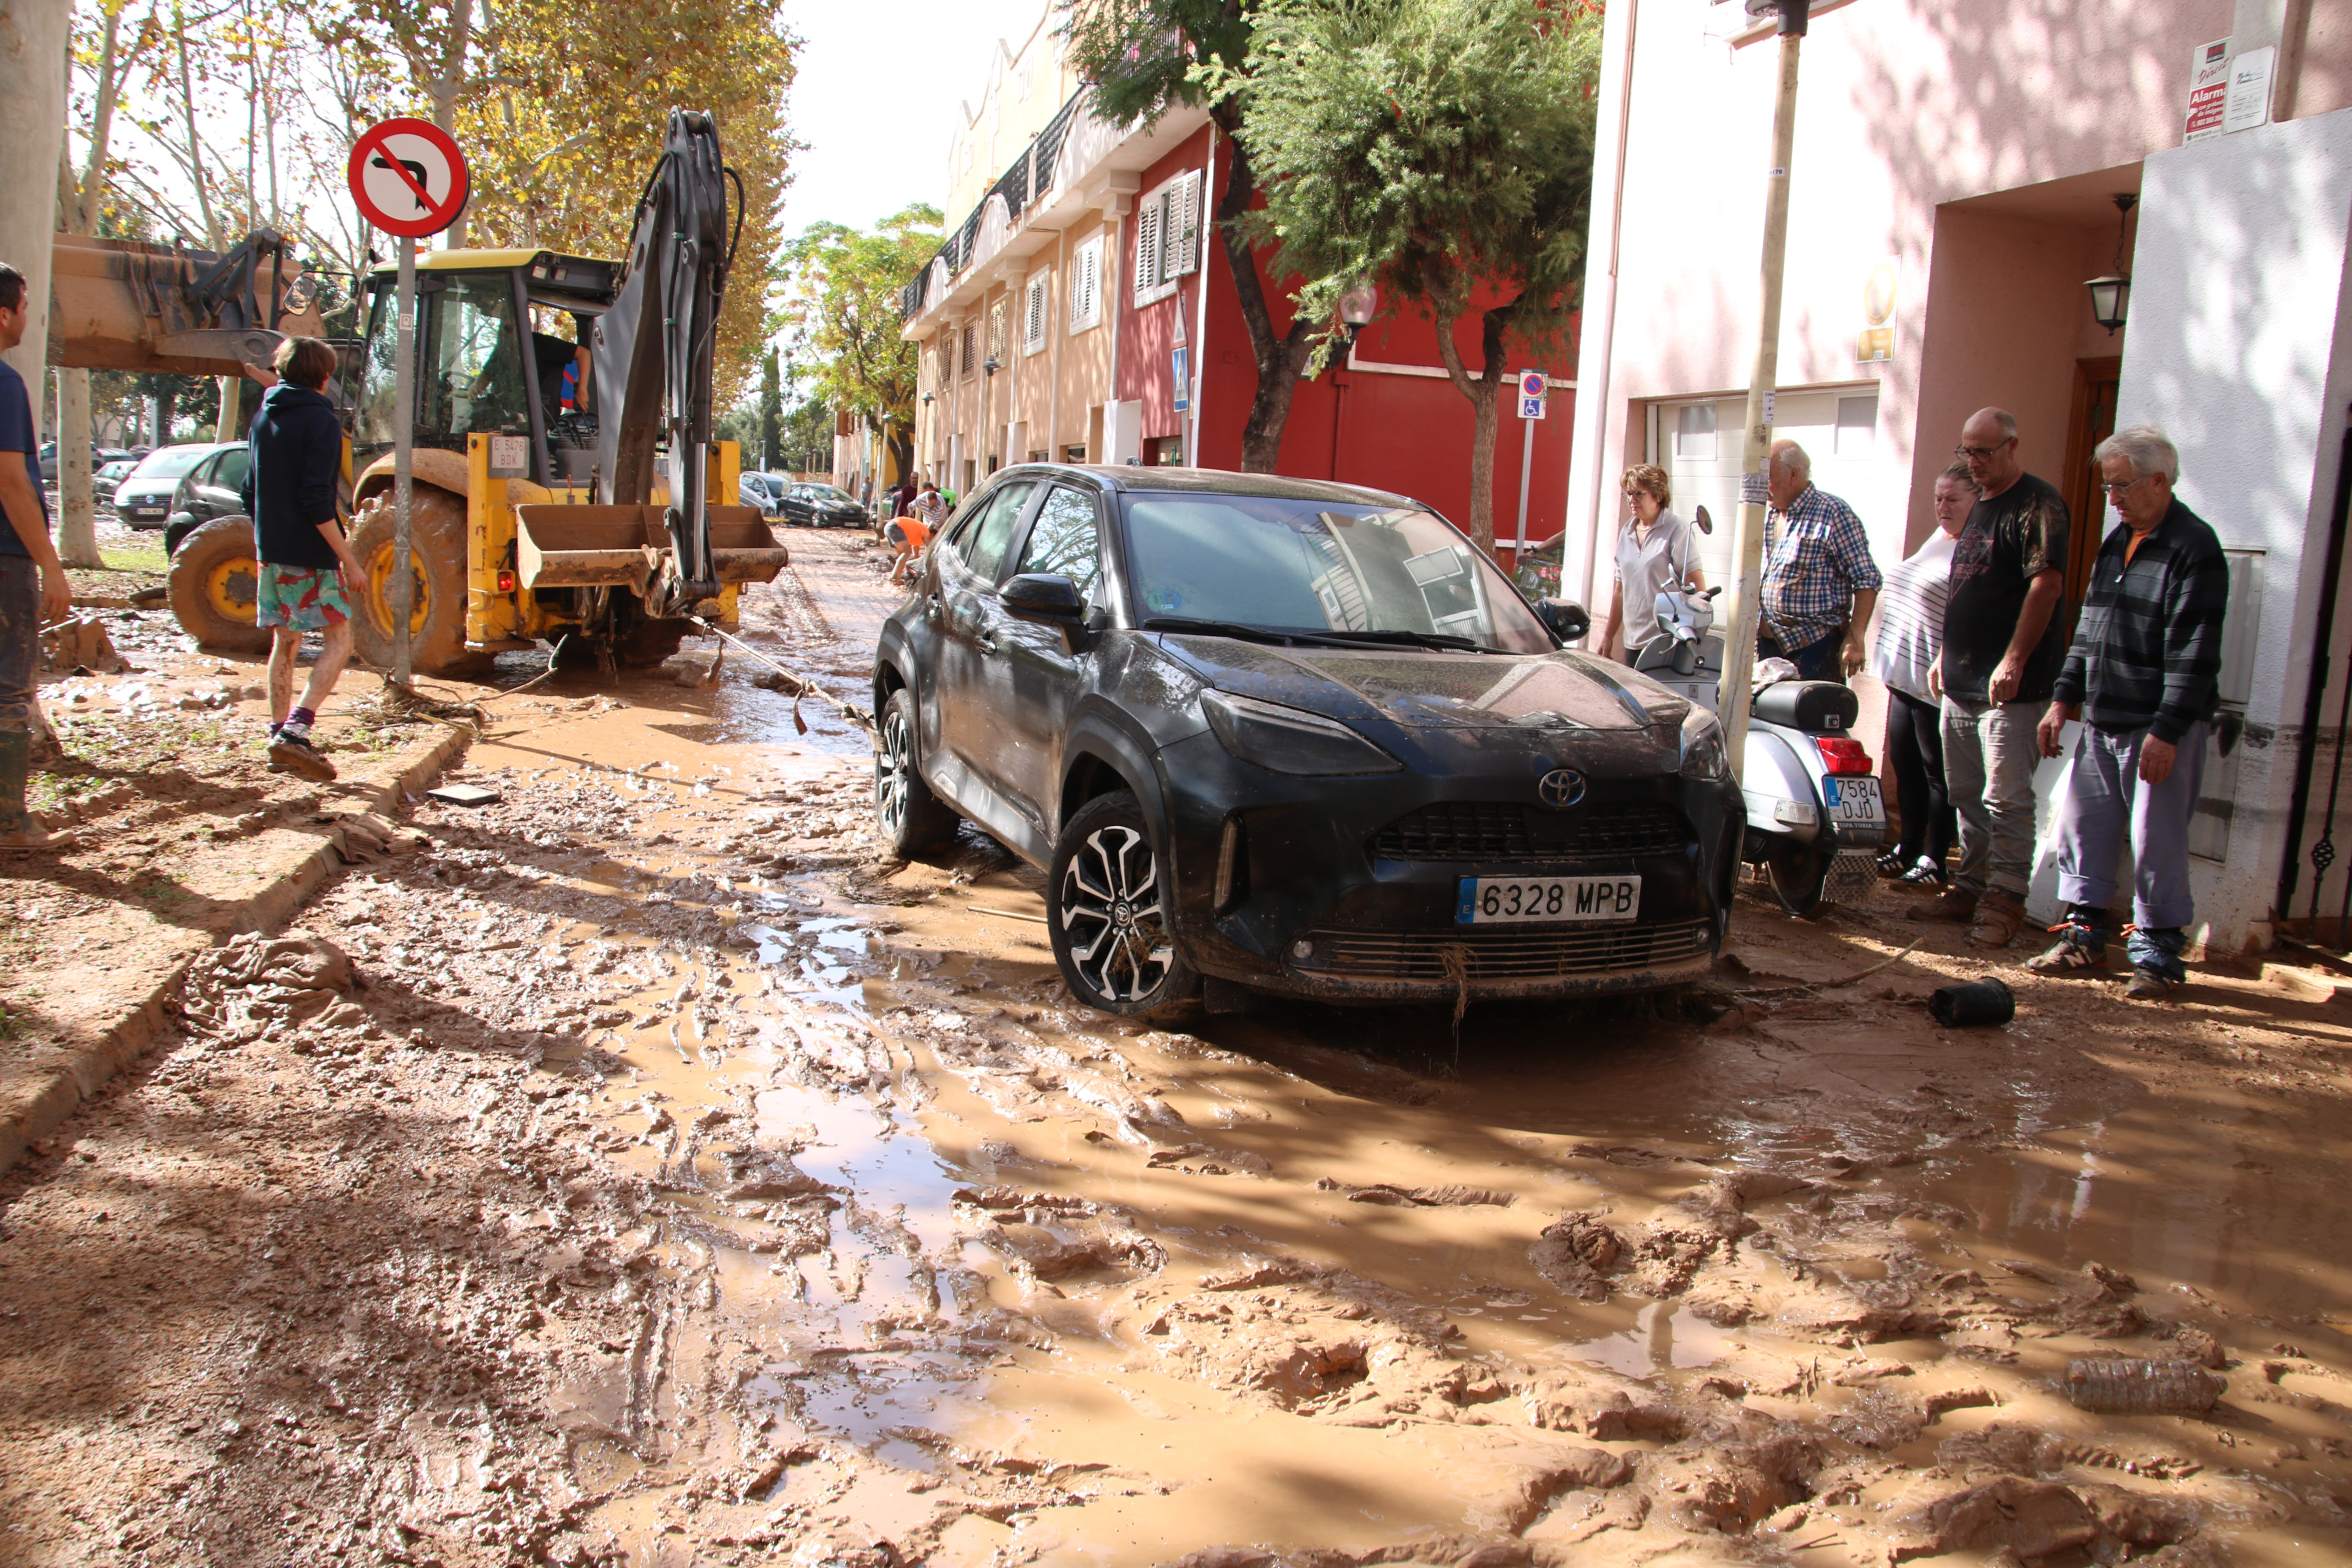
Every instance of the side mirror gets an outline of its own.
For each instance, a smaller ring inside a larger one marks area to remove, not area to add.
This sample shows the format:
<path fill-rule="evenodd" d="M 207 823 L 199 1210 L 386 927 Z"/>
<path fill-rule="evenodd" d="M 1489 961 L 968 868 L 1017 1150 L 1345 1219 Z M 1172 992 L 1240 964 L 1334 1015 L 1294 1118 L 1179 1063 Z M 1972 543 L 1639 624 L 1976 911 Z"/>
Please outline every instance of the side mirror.
<path fill-rule="evenodd" d="M 1559 641 L 1566 643 L 1582 637 L 1590 631 L 1591 619 L 1583 606 L 1571 601 L 1557 597 L 1546 597 L 1538 601 L 1535 606 L 1539 618 Z"/>
<path fill-rule="evenodd" d="M 1696 507 L 1692 520 L 1693 525 L 1704 535 L 1711 535 L 1713 527 L 1711 517 L 1706 506 L 1702 504 Z"/>
<path fill-rule="evenodd" d="M 1003 584 L 999 593 L 1006 611 L 1016 618 L 1075 627 L 1080 625 L 1086 613 L 1085 600 L 1072 578 L 1058 574 L 1025 574 L 1014 576 Z"/>

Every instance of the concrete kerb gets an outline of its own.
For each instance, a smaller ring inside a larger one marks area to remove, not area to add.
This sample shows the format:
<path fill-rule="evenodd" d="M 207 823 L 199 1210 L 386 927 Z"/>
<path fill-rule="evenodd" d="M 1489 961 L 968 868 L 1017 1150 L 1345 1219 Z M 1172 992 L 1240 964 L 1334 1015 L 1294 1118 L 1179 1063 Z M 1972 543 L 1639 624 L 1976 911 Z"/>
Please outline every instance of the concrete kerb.
<path fill-rule="evenodd" d="M 286 850 L 260 887 L 230 913 L 219 936 L 189 930 L 183 950 L 113 1019 L 90 1021 L 76 1033 L 81 1037 L 60 1058 L 0 1091 L 0 1173 L 11 1168 L 126 1066 L 142 1055 L 166 1026 L 166 1005 L 184 982 L 190 965 L 207 948 L 238 932 L 266 931 L 283 923 L 337 868 L 346 841 L 339 824 Z M 453 727 L 386 758 L 373 776 L 343 792 L 331 808 L 338 817 L 391 813 L 467 748 L 472 731 Z"/>

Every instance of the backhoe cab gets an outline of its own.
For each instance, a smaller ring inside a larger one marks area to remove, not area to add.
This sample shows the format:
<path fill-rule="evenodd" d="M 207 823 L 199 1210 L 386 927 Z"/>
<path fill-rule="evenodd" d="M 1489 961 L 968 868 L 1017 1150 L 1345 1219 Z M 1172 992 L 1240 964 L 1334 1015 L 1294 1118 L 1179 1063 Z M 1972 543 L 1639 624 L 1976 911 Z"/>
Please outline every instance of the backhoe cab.
<path fill-rule="evenodd" d="M 732 250 L 716 129 L 708 115 L 673 110 L 664 155 L 641 199 L 628 265 L 529 250 L 450 250 L 419 256 L 415 406 L 399 407 L 394 374 L 397 301 L 393 267 L 371 275 L 366 326 L 352 396 L 354 549 L 372 579 L 354 616 L 359 653 L 383 668 L 393 664 L 394 440 L 404 417 L 412 435 L 412 665 L 420 673 L 458 673 L 495 652 L 564 638 L 623 666 L 654 664 L 675 651 L 693 616 L 731 623 L 740 583 L 771 581 L 789 559 L 756 508 L 709 504 L 708 498 L 736 494 L 737 447 L 710 440 L 714 330 Z"/>

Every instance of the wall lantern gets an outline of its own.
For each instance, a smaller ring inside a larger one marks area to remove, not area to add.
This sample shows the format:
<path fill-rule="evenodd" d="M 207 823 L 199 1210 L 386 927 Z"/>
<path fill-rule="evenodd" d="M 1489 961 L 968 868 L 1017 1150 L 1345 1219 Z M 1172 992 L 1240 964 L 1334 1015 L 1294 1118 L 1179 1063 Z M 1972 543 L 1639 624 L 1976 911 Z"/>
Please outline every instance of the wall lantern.
<path fill-rule="evenodd" d="M 927 408 L 935 401 L 935 395 L 928 392 L 922 395 L 921 402 Z"/>
<path fill-rule="evenodd" d="M 984 374 L 992 377 L 1001 368 L 999 361 L 992 355 L 982 362 L 982 368 Z"/>
<path fill-rule="evenodd" d="M 1348 351 L 1351 353 L 1357 337 L 1376 313 L 1379 302 L 1378 289 L 1367 281 L 1355 284 L 1341 295 L 1338 307 L 1339 319 L 1346 331 L 1345 340 Z"/>
<path fill-rule="evenodd" d="M 2119 214 L 2119 234 L 2113 273 L 2086 280 L 2084 286 L 2090 290 L 2094 317 L 2111 335 L 2126 324 L 2131 280 L 2126 269 L 2126 244 L 2128 234 L 2128 214 L 2138 199 L 2133 193 L 2120 193 L 2112 197 Z"/>

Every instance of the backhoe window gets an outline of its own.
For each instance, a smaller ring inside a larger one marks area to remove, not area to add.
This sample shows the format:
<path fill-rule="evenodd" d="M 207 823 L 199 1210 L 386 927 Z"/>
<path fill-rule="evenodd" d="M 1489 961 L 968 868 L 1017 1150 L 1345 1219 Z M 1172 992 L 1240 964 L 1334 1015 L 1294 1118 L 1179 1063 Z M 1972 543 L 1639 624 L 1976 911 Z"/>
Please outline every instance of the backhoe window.
<path fill-rule="evenodd" d="M 503 274 L 451 277 L 446 288 L 421 300 L 426 328 L 422 356 L 426 366 L 420 426 L 455 437 L 472 432 L 527 433 L 530 429 L 510 278 Z"/>
<path fill-rule="evenodd" d="M 418 299 L 417 396 L 414 439 L 416 445 L 462 450 L 468 433 L 529 434 L 531 429 L 509 273 L 444 274 L 425 279 Z M 398 417 L 395 403 L 396 289 L 387 278 L 374 290 L 366 342 L 362 385 L 358 402 L 358 444 L 372 448 L 389 447 L 396 438 Z"/>

